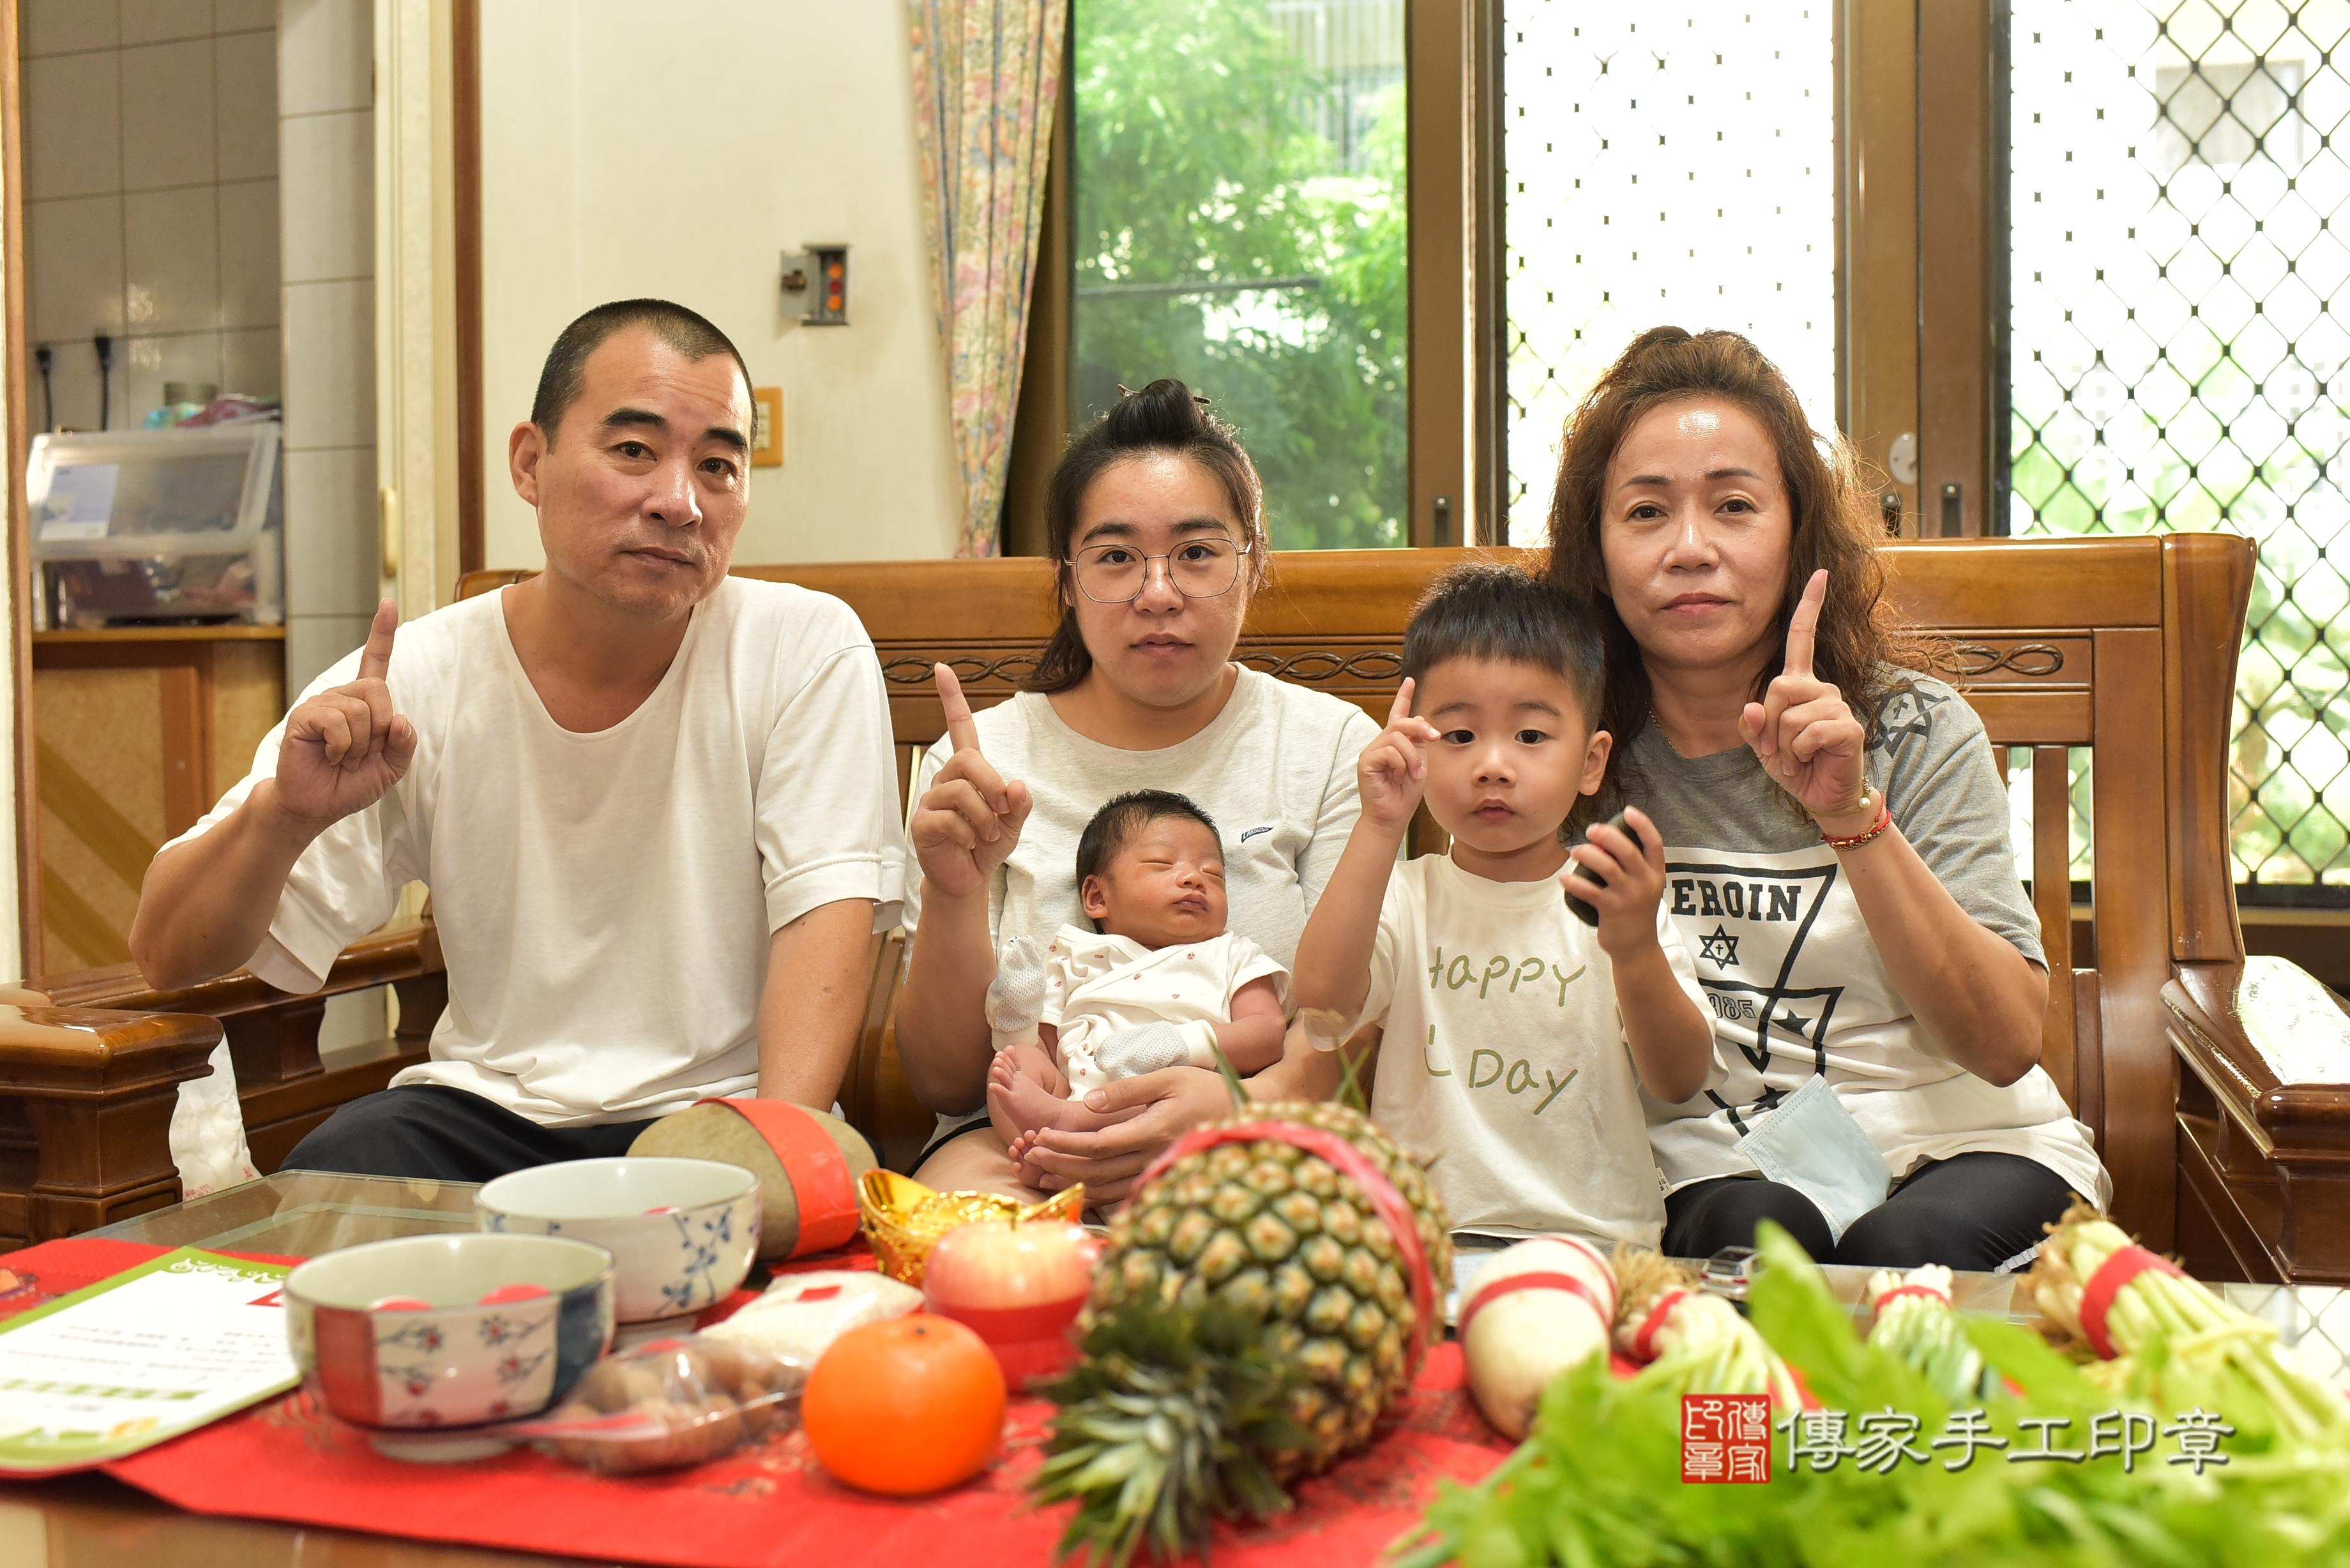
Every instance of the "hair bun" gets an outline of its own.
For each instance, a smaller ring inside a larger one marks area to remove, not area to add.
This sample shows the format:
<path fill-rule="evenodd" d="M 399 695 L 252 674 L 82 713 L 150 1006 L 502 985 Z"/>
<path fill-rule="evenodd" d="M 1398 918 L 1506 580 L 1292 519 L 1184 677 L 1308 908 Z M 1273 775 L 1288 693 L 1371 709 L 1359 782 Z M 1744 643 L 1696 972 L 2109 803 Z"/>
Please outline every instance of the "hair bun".
<path fill-rule="evenodd" d="M 1104 415 L 1104 422 L 1118 442 L 1181 447 L 1211 431 L 1222 432 L 1224 427 L 1208 410 L 1208 399 L 1196 395 L 1184 381 L 1172 378 L 1160 378 L 1137 390 L 1119 385 L 1120 398 Z"/>

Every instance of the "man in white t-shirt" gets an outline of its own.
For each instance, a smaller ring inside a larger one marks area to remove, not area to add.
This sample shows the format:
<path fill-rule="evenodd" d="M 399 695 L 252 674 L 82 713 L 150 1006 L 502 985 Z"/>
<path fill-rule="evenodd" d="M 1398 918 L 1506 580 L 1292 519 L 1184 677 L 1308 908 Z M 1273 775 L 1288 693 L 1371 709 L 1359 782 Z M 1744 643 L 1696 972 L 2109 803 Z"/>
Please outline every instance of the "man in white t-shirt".
<path fill-rule="evenodd" d="M 567 327 L 549 354 L 531 414 L 508 442 L 512 483 L 537 512 L 546 570 L 519 584 L 438 609 L 401 631 L 387 600 L 364 647 L 317 679 L 261 746 L 252 773 L 150 867 L 130 945 L 151 984 L 176 987 L 243 966 L 284 990 L 315 992 L 344 945 L 388 919 L 409 881 L 430 888 L 450 992 L 426 1062 L 338 1112 L 295 1147 L 288 1167 L 475 1181 L 536 1163 L 623 1152 L 644 1122 L 704 1096 L 754 1094 L 829 1106 L 852 1053 L 865 1002 L 869 935 L 896 923 L 902 877 L 889 719 L 873 647 L 852 611 L 828 595 L 726 576 L 748 500 L 749 375 L 733 344 L 702 317 L 664 301 L 600 306 Z"/>

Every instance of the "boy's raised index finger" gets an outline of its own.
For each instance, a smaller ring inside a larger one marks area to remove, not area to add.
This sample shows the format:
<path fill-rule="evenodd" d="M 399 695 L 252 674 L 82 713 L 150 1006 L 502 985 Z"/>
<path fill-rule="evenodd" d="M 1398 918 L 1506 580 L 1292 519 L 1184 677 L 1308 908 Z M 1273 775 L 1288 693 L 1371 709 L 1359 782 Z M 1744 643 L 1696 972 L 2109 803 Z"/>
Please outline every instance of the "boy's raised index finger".
<path fill-rule="evenodd" d="M 392 653 L 400 614 L 394 601 L 387 597 L 380 602 L 362 651 L 358 673 L 360 680 L 383 680 L 388 674 L 389 662 Z"/>
<path fill-rule="evenodd" d="M 1791 618 L 1788 632 L 1783 670 L 1785 673 L 1809 678 L 1812 674 L 1816 628 L 1825 595 L 1828 574 L 1825 567 L 1813 574 Z"/>
<path fill-rule="evenodd" d="M 1410 716 L 1416 683 L 1414 678 L 1407 677 L 1400 683 L 1390 710 L 1388 727 L 1395 728 Z"/>
<path fill-rule="evenodd" d="M 953 670 L 942 661 L 933 664 L 934 680 L 944 713 L 948 733 L 954 751 L 979 751 L 980 745 L 972 713 Z"/>

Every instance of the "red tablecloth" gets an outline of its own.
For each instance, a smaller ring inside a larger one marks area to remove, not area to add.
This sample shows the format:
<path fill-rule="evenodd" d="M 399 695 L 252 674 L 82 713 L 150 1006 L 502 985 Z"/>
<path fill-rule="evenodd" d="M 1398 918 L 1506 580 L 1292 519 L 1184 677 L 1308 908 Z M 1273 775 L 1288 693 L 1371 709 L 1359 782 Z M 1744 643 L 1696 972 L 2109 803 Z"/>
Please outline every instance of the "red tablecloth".
<path fill-rule="evenodd" d="M 692 1470 L 629 1478 L 600 1477 L 526 1450 L 455 1467 L 416 1465 L 381 1458 L 361 1432 L 335 1420 L 298 1392 L 104 1468 L 109 1474 L 188 1510 L 545 1553 L 723 1568 L 789 1563 L 929 1562 L 951 1551 L 962 1568 L 1046 1562 L 1068 1511 L 1026 1508 L 1021 1485 L 1038 1462 L 1048 1407 L 1035 1399 L 1014 1400 L 1002 1459 L 980 1479 L 943 1495 L 912 1501 L 877 1499 L 839 1486 L 819 1469 L 798 1432 L 772 1434 L 764 1443 Z M 1417 1386 L 1372 1449 L 1298 1490 L 1299 1508 L 1269 1526 L 1223 1532 L 1214 1549 L 1218 1563 L 1369 1563 L 1419 1516 L 1440 1479 L 1481 1476 L 1507 1450 L 1469 1405 L 1455 1345 L 1432 1352 Z M 163 1248 L 70 1238 L 0 1257 L 0 1268 L 31 1277 L 30 1287 L 0 1294 L 0 1314 L 19 1310 L 157 1255 Z M 806 1261 L 795 1267 L 868 1266 L 870 1258 L 851 1254 Z"/>

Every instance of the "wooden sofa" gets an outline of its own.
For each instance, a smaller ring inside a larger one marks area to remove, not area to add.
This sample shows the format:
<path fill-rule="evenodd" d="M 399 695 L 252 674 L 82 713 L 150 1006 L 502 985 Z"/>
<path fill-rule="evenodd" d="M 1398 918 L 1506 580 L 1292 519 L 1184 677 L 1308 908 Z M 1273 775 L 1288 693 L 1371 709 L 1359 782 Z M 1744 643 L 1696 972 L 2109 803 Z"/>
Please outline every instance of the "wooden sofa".
<path fill-rule="evenodd" d="M 2114 1170 L 2119 1220 L 2210 1276 L 2350 1282 L 2350 1015 L 2329 992 L 2275 960 L 2245 961 L 2225 848 L 2230 800 L 2226 762 L 2234 670 L 2255 552 L 2234 535 L 1888 545 L 1894 597 L 1910 618 L 1952 638 L 1967 692 L 1998 745 L 2032 755 L 2033 886 L 2054 972 L 2043 1059 Z M 244 975 L 161 997 L 120 971 L 59 978 L 42 985 L 66 1011 L 25 1011 L 22 1033 L 0 1032 L 0 1238 L 54 1235 L 172 1200 L 164 1132 L 172 1095 L 226 1027 L 235 1050 L 256 1156 L 267 1166 L 339 1100 L 373 1087 L 417 1053 L 440 1006 L 430 925 L 373 936 L 345 955 L 330 991 L 395 981 L 401 992 L 400 1036 L 347 1059 L 322 1064 L 314 1047 L 318 999 L 280 997 Z M 901 787 L 943 724 L 929 676 L 934 659 L 954 667 L 976 706 L 1015 691 L 1054 620 L 1048 571 L 1039 560 L 743 567 L 837 594 L 856 607 L 876 640 L 899 748 Z M 1461 552 L 1284 554 L 1253 610 L 1240 658 L 1275 677 L 1327 690 L 1383 716 L 1394 687 L 1407 609 L 1428 577 Z M 907 1092 L 892 1030 L 903 950 L 896 938 L 876 939 L 866 1037 L 840 1094 L 845 1110 L 901 1165 L 918 1150 L 931 1118 Z M 2098 849 L 2082 909 L 2070 877 L 2067 748 L 2093 753 L 2085 809 Z M 467 594 L 503 585 L 516 573 L 471 576 Z"/>

